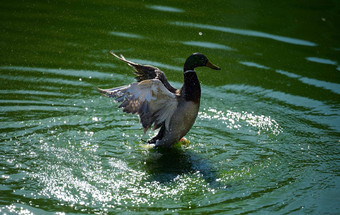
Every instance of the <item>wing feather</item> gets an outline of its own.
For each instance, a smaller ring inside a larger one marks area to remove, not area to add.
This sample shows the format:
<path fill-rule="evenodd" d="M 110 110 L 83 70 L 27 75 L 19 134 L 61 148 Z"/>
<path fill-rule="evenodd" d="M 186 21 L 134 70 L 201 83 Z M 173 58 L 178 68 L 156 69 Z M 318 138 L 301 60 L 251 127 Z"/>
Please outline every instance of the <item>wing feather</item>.
<path fill-rule="evenodd" d="M 123 108 L 123 111 L 129 113 L 136 113 L 139 115 L 141 123 L 143 127 L 145 132 L 153 126 L 154 130 L 158 128 L 165 123 L 166 128 L 169 128 L 170 121 L 172 116 L 177 108 L 178 102 L 177 96 L 173 93 L 168 90 L 160 80 L 156 79 L 151 79 L 149 80 L 145 80 L 137 83 L 133 83 L 129 85 L 105 90 L 99 89 L 100 92 L 109 97 L 113 97 L 117 102 L 122 102 L 119 106 L 119 108 Z"/>
<path fill-rule="evenodd" d="M 169 91 L 173 93 L 176 93 L 177 89 L 170 85 L 170 84 L 166 78 L 165 74 L 158 68 L 153 66 L 148 65 L 144 65 L 138 64 L 128 60 L 122 55 L 120 55 L 120 57 L 113 52 L 109 52 L 118 59 L 125 62 L 126 63 L 131 67 L 134 69 L 134 74 L 136 75 L 135 79 L 139 82 L 146 80 L 152 79 L 156 79 L 160 80 Z"/>

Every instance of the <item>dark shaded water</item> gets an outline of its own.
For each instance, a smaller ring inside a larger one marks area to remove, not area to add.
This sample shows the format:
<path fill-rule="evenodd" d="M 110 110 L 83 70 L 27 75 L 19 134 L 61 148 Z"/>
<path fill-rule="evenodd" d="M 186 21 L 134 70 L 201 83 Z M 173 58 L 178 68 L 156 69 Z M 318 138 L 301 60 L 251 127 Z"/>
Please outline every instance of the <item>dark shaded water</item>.
<path fill-rule="evenodd" d="M 1 5 L 0 64 L 0 214 L 17 214 L 148 213 L 207 213 L 334 214 L 339 213 L 340 191 L 339 171 L 340 159 L 340 39 L 340 4 L 336 1 L 286 1 L 282 2 L 260 1 L 249 2 L 229 1 L 190 2 L 174 1 L 153 2 L 67 1 L 49 2 L 3 1 Z M 168 78 L 175 86 L 180 87 L 182 82 L 182 67 L 186 58 L 193 52 L 202 52 L 214 63 L 222 67 L 220 72 L 199 67 L 198 75 L 202 85 L 202 104 L 196 123 L 187 136 L 191 145 L 170 151 L 146 150 L 141 139 L 152 137 L 153 133 L 144 135 L 137 116 L 125 114 L 110 99 L 100 96 L 95 89 L 124 85 L 134 81 L 130 67 L 110 57 L 109 50 L 124 54 L 130 60 L 156 66 L 164 70 Z"/>

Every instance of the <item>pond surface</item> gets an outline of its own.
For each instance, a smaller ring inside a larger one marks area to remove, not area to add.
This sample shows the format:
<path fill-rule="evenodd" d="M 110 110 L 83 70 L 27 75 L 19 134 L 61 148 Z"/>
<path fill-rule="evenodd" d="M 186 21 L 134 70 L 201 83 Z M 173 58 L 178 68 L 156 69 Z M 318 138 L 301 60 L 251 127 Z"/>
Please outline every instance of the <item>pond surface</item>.
<path fill-rule="evenodd" d="M 177 213 L 244 214 L 338 214 L 340 209 L 340 5 L 338 1 L 231 1 L 92 1 L 6 1 L 1 2 L 0 68 L 0 214 L 139 214 Z M 126 58 L 139 63 L 154 65 L 162 69 L 175 87 L 182 87 L 184 61 L 193 52 L 202 52 L 215 64 L 221 67 L 221 72 L 199 67 L 197 72 L 202 85 L 201 107 L 196 123 L 186 136 L 191 145 L 168 151 L 145 149 L 143 141 L 153 136 L 154 132 L 144 133 L 137 116 L 123 113 L 111 99 L 102 96 L 96 91 L 97 87 L 106 88 L 128 84 L 135 80 L 131 68 L 109 55 L 110 50 L 123 54 Z"/>

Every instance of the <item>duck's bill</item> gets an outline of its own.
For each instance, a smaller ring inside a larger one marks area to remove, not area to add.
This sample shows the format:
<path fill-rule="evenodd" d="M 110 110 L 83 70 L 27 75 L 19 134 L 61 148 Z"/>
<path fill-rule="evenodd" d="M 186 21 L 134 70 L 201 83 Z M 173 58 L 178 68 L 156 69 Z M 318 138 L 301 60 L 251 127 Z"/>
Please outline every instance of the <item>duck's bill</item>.
<path fill-rule="evenodd" d="M 221 68 L 213 64 L 209 61 L 206 63 L 206 66 L 212 69 L 219 70 L 221 70 Z"/>

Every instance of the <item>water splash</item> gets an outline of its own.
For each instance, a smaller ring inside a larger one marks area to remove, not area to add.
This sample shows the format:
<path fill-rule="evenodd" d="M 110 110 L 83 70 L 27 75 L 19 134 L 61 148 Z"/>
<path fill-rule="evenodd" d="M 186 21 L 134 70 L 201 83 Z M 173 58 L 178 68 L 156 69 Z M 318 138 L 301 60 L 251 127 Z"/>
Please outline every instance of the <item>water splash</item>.
<path fill-rule="evenodd" d="M 257 128 L 259 136 L 262 133 L 270 133 L 275 135 L 279 135 L 283 130 L 281 126 L 274 120 L 269 116 L 260 115 L 256 115 L 253 113 L 249 113 L 245 111 L 240 112 L 236 112 L 229 110 L 225 111 L 217 110 L 213 108 L 209 108 L 199 113 L 199 118 L 204 119 L 221 121 L 229 129 L 235 129 L 240 130 L 243 126 Z"/>

